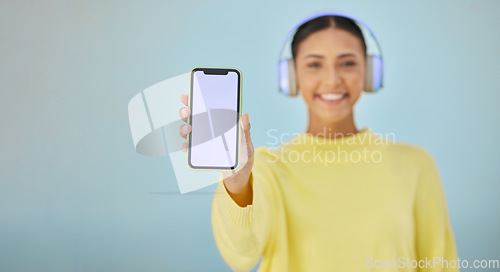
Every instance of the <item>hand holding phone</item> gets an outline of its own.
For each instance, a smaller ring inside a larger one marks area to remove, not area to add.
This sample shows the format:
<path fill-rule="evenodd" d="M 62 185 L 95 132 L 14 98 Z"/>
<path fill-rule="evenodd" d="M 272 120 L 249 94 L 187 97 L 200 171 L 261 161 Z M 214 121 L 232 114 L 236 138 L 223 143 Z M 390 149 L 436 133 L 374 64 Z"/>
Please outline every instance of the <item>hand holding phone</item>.
<path fill-rule="evenodd" d="M 232 153 L 240 153 L 234 165 L 219 165 L 220 167 L 213 167 L 217 170 L 220 170 L 223 177 L 224 184 L 228 192 L 236 203 L 243 207 L 252 203 L 253 192 L 249 180 L 253 164 L 254 154 L 254 148 L 250 136 L 250 128 L 249 115 L 245 114 L 239 118 L 241 107 L 238 107 L 236 111 L 237 115 L 236 132 L 235 134 L 236 138 L 228 136 L 231 139 L 238 139 L 240 148 L 238 152 Z M 179 132 L 182 138 L 187 139 L 191 137 L 192 125 L 188 125 L 190 117 L 192 120 L 192 112 L 189 105 L 193 98 L 183 94 L 180 98 L 182 103 L 187 107 L 183 107 L 178 111 L 181 118 L 186 124 L 180 125 Z M 183 143 L 181 147 L 184 152 L 189 152 L 191 146 L 187 143 Z M 229 159 L 230 155 L 227 146 L 239 146 L 237 145 L 226 145 L 226 149 Z M 203 157 L 202 160 L 198 160 L 196 164 L 203 163 Z M 191 96 L 193 95 L 193 84 L 191 87 Z M 235 160 L 228 159 L 228 162 L 234 163 Z M 205 161 L 210 160 L 210 157 L 205 157 Z M 198 101 L 198 104 L 193 106 L 201 105 Z M 237 100 L 242 99 L 239 96 Z"/>

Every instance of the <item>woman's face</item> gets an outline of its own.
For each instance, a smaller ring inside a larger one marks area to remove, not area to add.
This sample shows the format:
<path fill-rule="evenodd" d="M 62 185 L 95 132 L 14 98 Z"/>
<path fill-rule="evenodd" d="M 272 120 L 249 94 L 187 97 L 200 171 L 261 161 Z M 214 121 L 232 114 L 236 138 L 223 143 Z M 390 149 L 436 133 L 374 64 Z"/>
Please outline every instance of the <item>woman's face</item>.
<path fill-rule="evenodd" d="M 298 88 L 309 108 L 310 118 L 320 118 L 322 122 L 331 123 L 339 122 L 350 116 L 357 101 L 364 87 L 365 73 L 365 53 L 359 38 L 344 30 L 330 27 L 311 34 L 298 45 L 295 61 Z"/>

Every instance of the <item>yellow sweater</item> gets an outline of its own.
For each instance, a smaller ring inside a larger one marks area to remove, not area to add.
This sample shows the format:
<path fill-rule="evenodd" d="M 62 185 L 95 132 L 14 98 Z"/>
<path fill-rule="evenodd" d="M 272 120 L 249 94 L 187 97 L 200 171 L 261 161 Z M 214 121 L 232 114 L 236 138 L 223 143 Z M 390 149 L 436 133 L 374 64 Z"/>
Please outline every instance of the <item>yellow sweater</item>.
<path fill-rule="evenodd" d="M 431 154 L 419 146 L 392 141 L 375 133 L 368 127 L 364 127 L 359 133 L 336 139 L 326 139 L 302 132 L 278 148 L 258 147 L 255 151 L 255 159 L 250 181 L 253 187 L 253 204 L 245 207 L 238 206 L 228 194 L 220 179 L 212 203 L 212 225 L 215 241 L 222 257 L 234 271 L 249 271 L 262 258 L 258 271 L 288 272 L 299 271 L 321 272 L 326 271 L 458 271 L 458 268 L 446 269 L 441 268 L 456 266 L 457 255 L 454 235 L 449 219 L 445 196 L 439 172 Z"/>

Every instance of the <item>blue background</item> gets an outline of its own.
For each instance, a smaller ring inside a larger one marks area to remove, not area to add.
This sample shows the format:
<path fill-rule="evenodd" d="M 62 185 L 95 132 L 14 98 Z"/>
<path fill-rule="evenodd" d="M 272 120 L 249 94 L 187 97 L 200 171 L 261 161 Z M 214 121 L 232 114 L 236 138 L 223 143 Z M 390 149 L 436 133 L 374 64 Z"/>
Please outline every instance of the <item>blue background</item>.
<path fill-rule="evenodd" d="M 128 123 L 127 104 L 132 97 L 144 88 L 170 77 L 187 72 L 197 66 L 238 67 L 243 73 L 243 110 L 250 115 L 255 146 L 266 145 L 268 128 L 284 132 L 296 132 L 306 128 L 306 109 L 301 99 L 286 99 L 278 94 L 275 69 L 281 45 L 291 27 L 304 17 L 318 11 L 333 10 L 347 12 L 363 19 L 375 32 L 384 50 L 386 83 L 380 94 L 363 96 L 356 109 L 357 127 L 368 125 L 378 133 L 394 133 L 398 141 L 415 143 L 426 148 L 435 156 L 443 179 L 451 219 L 461 259 L 500 259 L 500 175 L 498 169 L 500 123 L 499 106 L 500 38 L 498 34 L 500 1 L 491 0 L 405 1 L 395 0 L 327 1 L 18 1 L 2 0 L 0 7 L 0 271 L 230 271 L 219 254 L 213 240 L 210 222 L 210 207 L 214 186 L 186 195 L 180 195 L 167 157 L 146 157 L 135 153 Z"/>

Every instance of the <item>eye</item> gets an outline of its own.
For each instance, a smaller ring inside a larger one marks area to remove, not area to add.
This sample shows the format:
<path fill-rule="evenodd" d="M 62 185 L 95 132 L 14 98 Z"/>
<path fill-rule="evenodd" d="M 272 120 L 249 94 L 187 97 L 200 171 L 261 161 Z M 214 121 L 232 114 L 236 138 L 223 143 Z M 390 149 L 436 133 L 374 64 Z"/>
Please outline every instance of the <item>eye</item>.
<path fill-rule="evenodd" d="M 343 67 L 351 67 L 356 65 L 356 62 L 352 61 L 347 61 L 343 63 L 340 65 Z"/>
<path fill-rule="evenodd" d="M 311 62 L 313 63 L 309 63 L 307 66 L 307 67 L 314 68 L 320 68 L 321 66 L 322 65 L 318 62 Z"/>

